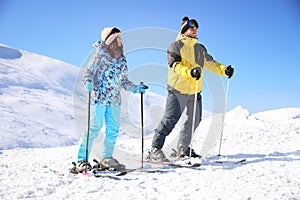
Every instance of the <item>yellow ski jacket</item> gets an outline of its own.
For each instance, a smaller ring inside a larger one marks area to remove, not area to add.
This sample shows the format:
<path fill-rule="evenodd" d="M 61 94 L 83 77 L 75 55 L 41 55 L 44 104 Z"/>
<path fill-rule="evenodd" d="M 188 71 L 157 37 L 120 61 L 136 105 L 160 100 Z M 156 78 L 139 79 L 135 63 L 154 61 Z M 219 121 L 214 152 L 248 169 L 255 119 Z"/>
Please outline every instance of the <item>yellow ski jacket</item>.
<path fill-rule="evenodd" d="M 225 72 L 226 66 L 223 65 L 215 61 L 211 55 L 209 55 L 206 49 L 202 44 L 198 43 L 196 38 L 191 38 L 186 36 L 182 34 L 179 34 L 176 41 L 172 43 L 169 47 L 167 52 L 168 54 L 168 86 L 169 90 L 174 90 L 174 89 L 182 94 L 186 94 L 190 95 L 195 94 L 196 86 L 196 79 L 191 76 L 191 70 L 196 67 L 200 67 L 202 69 L 201 76 L 198 83 L 198 89 L 197 93 L 202 92 L 202 81 L 204 73 L 204 68 L 206 68 L 210 71 L 214 73 L 218 74 L 222 76 L 226 76 Z"/>

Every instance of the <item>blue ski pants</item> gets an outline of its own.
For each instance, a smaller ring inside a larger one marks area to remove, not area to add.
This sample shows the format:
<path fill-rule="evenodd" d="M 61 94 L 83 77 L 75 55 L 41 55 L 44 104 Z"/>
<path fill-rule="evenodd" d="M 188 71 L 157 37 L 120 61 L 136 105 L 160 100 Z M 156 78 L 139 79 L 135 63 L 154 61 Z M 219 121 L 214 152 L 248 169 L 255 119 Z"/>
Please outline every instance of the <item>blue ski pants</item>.
<path fill-rule="evenodd" d="M 91 148 L 95 140 L 98 136 L 103 125 L 104 120 L 106 126 L 105 135 L 102 152 L 102 157 L 105 158 L 112 157 L 114 150 L 115 144 L 118 136 L 120 125 L 120 106 L 106 106 L 95 104 L 91 104 L 90 125 L 89 137 L 88 152 L 88 157 L 90 154 Z M 79 147 L 78 156 L 78 160 L 86 160 L 86 153 L 87 133 L 85 130 L 83 138 Z"/>

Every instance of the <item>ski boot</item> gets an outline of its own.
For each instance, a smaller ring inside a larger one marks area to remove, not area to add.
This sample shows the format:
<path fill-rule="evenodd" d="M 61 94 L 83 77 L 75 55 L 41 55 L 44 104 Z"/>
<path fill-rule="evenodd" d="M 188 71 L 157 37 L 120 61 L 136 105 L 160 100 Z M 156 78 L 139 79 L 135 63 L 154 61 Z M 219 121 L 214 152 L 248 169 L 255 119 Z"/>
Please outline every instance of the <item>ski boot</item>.
<path fill-rule="evenodd" d="M 188 157 L 190 156 L 194 158 L 198 157 L 201 158 L 201 156 L 195 153 L 194 149 L 189 148 L 191 147 L 186 148 L 186 149 L 185 151 L 183 147 L 181 147 L 180 149 L 179 147 L 178 153 L 178 157 Z"/>
<path fill-rule="evenodd" d="M 125 165 L 119 163 L 116 159 L 112 158 L 104 158 L 99 162 L 96 160 L 94 160 L 97 164 L 93 166 L 94 170 L 98 171 L 109 170 L 114 170 L 121 171 L 126 169 Z"/>
<path fill-rule="evenodd" d="M 152 147 L 151 152 L 150 150 L 148 157 L 147 155 L 147 160 L 154 161 L 158 161 L 167 162 L 169 161 L 166 157 L 162 150 L 154 147 Z"/>
<path fill-rule="evenodd" d="M 197 158 L 201 159 L 201 156 L 195 153 L 194 149 L 192 149 L 189 147 L 185 148 L 182 146 L 181 145 L 178 149 L 178 151 L 174 150 L 176 149 L 171 149 L 173 150 L 173 154 L 172 152 L 171 157 L 177 157 L 175 158 L 179 159 L 187 157 L 190 157 L 190 153 L 192 158 Z"/>
<path fill-rule="evenodd" d="M 195 153 L 195 151 L 189 147 L 185 148 L 183 147 L 185 146 L 179 146 L 178 151 L 177 151 L 173 149 L 171 150 L 175 151 L 170 155 L 177 158 L 175 159 L 178 161 L 180 161 L 193 166 L 200 166 L 201 164 L 201 156 Z"/>
<path fill-rule="evenodd" d="M 76 174 L 81 173 L 85 171 L 91 171 L 92 167 L 88 161 L 84 160 L 81 160 L 76 163 L 75 162 L 71 163 L 75 166 L 72 168 L 71 168 L 70 172 Z"/>

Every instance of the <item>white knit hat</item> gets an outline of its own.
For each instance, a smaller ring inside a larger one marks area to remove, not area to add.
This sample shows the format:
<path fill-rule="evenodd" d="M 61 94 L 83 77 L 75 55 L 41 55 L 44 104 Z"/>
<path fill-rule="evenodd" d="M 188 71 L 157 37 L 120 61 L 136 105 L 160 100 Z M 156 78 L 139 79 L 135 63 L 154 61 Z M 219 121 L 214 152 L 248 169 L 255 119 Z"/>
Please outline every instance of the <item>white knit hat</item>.
<path fill-rule="evenodd" d="M 110 27 L 106 27 L 108 28 L 104 28 L 101 32 L 101 40 L 107 45 L 109 45 L 117 36 L 121 35 L 120 30 L 118 28 Z"/>

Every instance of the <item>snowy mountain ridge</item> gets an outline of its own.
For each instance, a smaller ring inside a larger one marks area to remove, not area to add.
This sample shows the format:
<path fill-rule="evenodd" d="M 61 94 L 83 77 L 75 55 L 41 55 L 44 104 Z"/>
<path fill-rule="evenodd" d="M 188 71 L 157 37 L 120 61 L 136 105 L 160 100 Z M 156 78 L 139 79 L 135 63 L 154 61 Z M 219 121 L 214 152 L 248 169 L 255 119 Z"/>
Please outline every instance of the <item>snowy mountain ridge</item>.
<path fill-rule="evenodd" d="M 1 136 L 0 149 L 8 149 L 20 147 L 46 147 L 57 146 L 68 144 L 73 144 L 77 141 L 74 137 L 72 109 L 72 95 L 73 86 L 78 69 L 72 65 L 53 59 L 47 57 L 1 45 L 0 50 L 0 92 L 1 96 L 0 101 Z"/>

